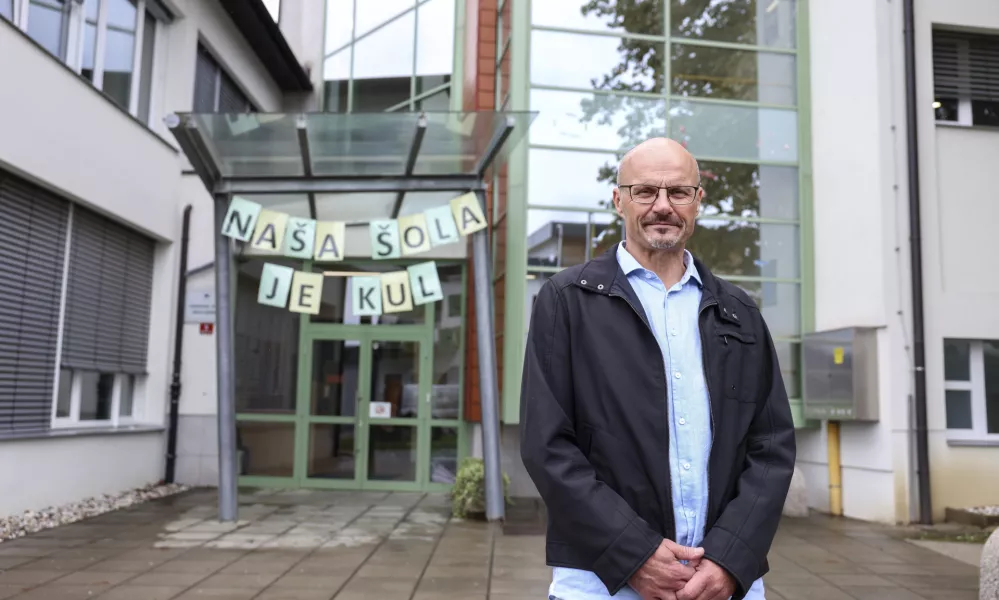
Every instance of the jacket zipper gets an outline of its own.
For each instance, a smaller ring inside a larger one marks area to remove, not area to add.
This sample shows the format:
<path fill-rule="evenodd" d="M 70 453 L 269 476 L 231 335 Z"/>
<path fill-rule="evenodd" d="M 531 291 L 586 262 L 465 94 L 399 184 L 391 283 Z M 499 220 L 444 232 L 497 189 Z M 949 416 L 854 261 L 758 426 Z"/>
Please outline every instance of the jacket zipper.
<path fill-rule="evenodd" d="M 663 364 L 662 371 L 663 375 L 662 379 L 665 393 L 663 408 L 664 408 L 664 424 L 666 428 L 667 442 L 667 457 L 666 464 L 669 465 L 669 419 L 668 374 Z M 676 527 L 675 520 L 672 513 L 672 490 L 671 492 L 672 481 L 671 472 L 667 468 L 667 484 L 666 489 L 667 505 L 668 512 L 664 515 L 672 526 L 672 537 L 676 538 Z M 621 298 L 630 306 L 652 335 L 657 347 L 659 342 L 655 338 L 655 334 L 642 312 L 640 312 L 626 296 L 612 292 L 607 295 L 614 297 Z"/>
<path fill-rule="evenodd" d="M 714 424 L 711 394 L 710 381 L 710 377 L 708 369 L 707 344 L 701 322 L 701 318 L 704 312 L 707 308 L 718 304 L 717 301 L 712 299 L 701 307 L 698 314 L 698 327 L 701 335 L 702 357 L 702 369 L 705 379 L 705 385 L 709 406 L 709 417 L 711 428 L 712 450 L 714 446 L 715 422 Z M 705 515 L 705 529 L 706 531 L 712 508 L 712 494 L 710 472 L 710 457 L 712 453 L 709 450 L 709 462 L 707 486 L 708 498 L 708 514 Z"/>

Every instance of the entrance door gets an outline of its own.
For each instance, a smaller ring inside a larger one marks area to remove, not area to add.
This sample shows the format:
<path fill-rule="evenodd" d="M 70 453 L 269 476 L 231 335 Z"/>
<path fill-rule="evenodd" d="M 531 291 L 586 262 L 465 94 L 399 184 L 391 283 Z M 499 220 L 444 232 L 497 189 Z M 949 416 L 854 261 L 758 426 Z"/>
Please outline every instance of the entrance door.
<path fill-rule="evenodd" d="M 343 487 L 357 489 L 420 489 L 427 476 L 421 456 L 425 451 L 427 431 L 423 424 L 429 416 L 427 403 L 419 400 L 428 397 L 431 361 L 429 336 L 423 331 L 405 332 L 389 331 L 387 327 L 369 326 L 333 338 L 323 331 L 309 336 L 306 351 L 311 355 L 302 367 L 309 372 L 305 389 L 310 396 L 298 405 L 309 409 L 302 417 L 305 431 L 299 476 L 306 487 Z"/>

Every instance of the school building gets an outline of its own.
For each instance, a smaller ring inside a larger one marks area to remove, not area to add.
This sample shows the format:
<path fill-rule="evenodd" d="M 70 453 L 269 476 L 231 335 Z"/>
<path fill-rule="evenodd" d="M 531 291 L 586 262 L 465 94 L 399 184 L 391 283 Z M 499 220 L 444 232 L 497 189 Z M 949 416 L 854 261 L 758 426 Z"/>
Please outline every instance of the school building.
<path fill-rule="evenodd" d="M 173 478 L 180 483 L 215 486 L 220 478 L 219 431 L 233 454 L 238 485 L 425 491 L 447 490 L 462 457 L 483 454 L 483 418 L 493 415 L 480 381 L 495 381 L 499 458 L 514 496 L 536 495 L 519 459 L 520 376 L 532 300 L 550 274 L 608 250 L 621 240 L 621 225 L 609 202 L 622 151 L 650 136 L 666 135 L 684 143 L 699 161 L 705 198 L 690 249 L 718 275 L 742 286 L 759 304 L 775 339 L 798 430 L 798 459 L 814 509 L 885 523 L 943 519 L 945 509 L 998 503 L 999 390 L 999 276 L 994 267 L 999 245 L 990 228 L 999 216 L 992 164 L 999 151 L 999 6 L 990 0 L 837 0 L 654 0 L 637 3 L 559 0 L 0 0 L 0 490 L 0 516 Z M 403 223 L 447 206 L 463 192 L 441 188 L 272 188 L 232 194 L 292 220 L 344 223 L 341 253 L 335 260 L 271 255 L 242 240 L 227 241 L 229 324 L 217 320 L 218 199 L 205 186 L 207 163 L 224 179 L 447 177 L 469 172 L 504 122 L 514 129 L 484 176 L 492 348 L 481 357 L 473 235 L 381 258 L 371 222 Z M 380 278 L 428 261 L 434 262 L 440 294 L 407 310 L 360 314 L 352 278 Z M 317 311 L 301 312 L 260 302 L 262 281 L 276 291 L 273 265 L 320 278 Z M 231 390 L 219 391 L 219 328 L 231 331 Z M 192 151 L 177 135 L 178 123 L 195 123 L 201 145 Z M 826 357 L 815 333 L 843 330 L 835 352 Z M 422 128 L 419 151 L 409 160 L 415 132 Z M 821 384 L 840 376 L 835 394 Z"/>

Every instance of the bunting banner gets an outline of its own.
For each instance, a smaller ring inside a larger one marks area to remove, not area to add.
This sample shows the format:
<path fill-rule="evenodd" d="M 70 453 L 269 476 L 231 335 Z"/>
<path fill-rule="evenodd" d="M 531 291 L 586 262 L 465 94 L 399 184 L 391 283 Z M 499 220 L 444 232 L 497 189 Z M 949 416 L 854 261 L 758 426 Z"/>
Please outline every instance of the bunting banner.
<path fill-rule="evenodd" d="M 346 223 L 341 221 L 318 221 L 269 210 L 256 203 L 237 196 L 231 200 L 221 230 L 223 235 L 249 244 L 251 248 L 267 253 L 320 262 L 343 261 L 345 256 Z M 451 200 L 448 204 L 396 219 L 373 220 L 369 224 L 372 260 L 385 260 L 413 257 L 440 246 L 459 242 L 461 238 L 485 229 L 487 222 L 475 193 L 466 193 Z M 349 295 L 354 316 L 370 316 L 411 311 L 416 306 L 442 300 L 443 294 L 435 262 L 431 261 L 408 266 L 405 270 L 370 275 L 349 277 Z M 323 273 L 297 271 L 286 266 L 264 263 L 257 297 L 259 303 L 300 313 L 319 314 L 323 289 Z"/>

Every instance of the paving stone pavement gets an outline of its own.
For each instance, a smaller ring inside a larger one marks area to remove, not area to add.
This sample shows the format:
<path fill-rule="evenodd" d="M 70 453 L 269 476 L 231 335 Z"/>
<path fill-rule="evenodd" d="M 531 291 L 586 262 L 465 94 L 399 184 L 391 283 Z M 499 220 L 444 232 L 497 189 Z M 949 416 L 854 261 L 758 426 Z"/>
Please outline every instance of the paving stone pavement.
<path fill-rule="evenodd" d="M 223 524 L 216 521 L 213 491 L 196 490 L 0 544 L 0 599 L 33 600 L 155 600 L 207 598 L 218 600 L 352 600 L 366 598 L 420 600 L 506 600 L 547 597 L 550 569 L 544 566 L 544 536 L 504 535 L 499 527 L 451 519 L 444 495 L 307 491 L 243 490 L 239 523 Z M 765 578 L 768 600 L 864 600 L 977 599 L 977 569 L 904 541 L 889 527 L 812 515 L 806 519 L 784 519 L 770 558 L 771 572 Z"/>

